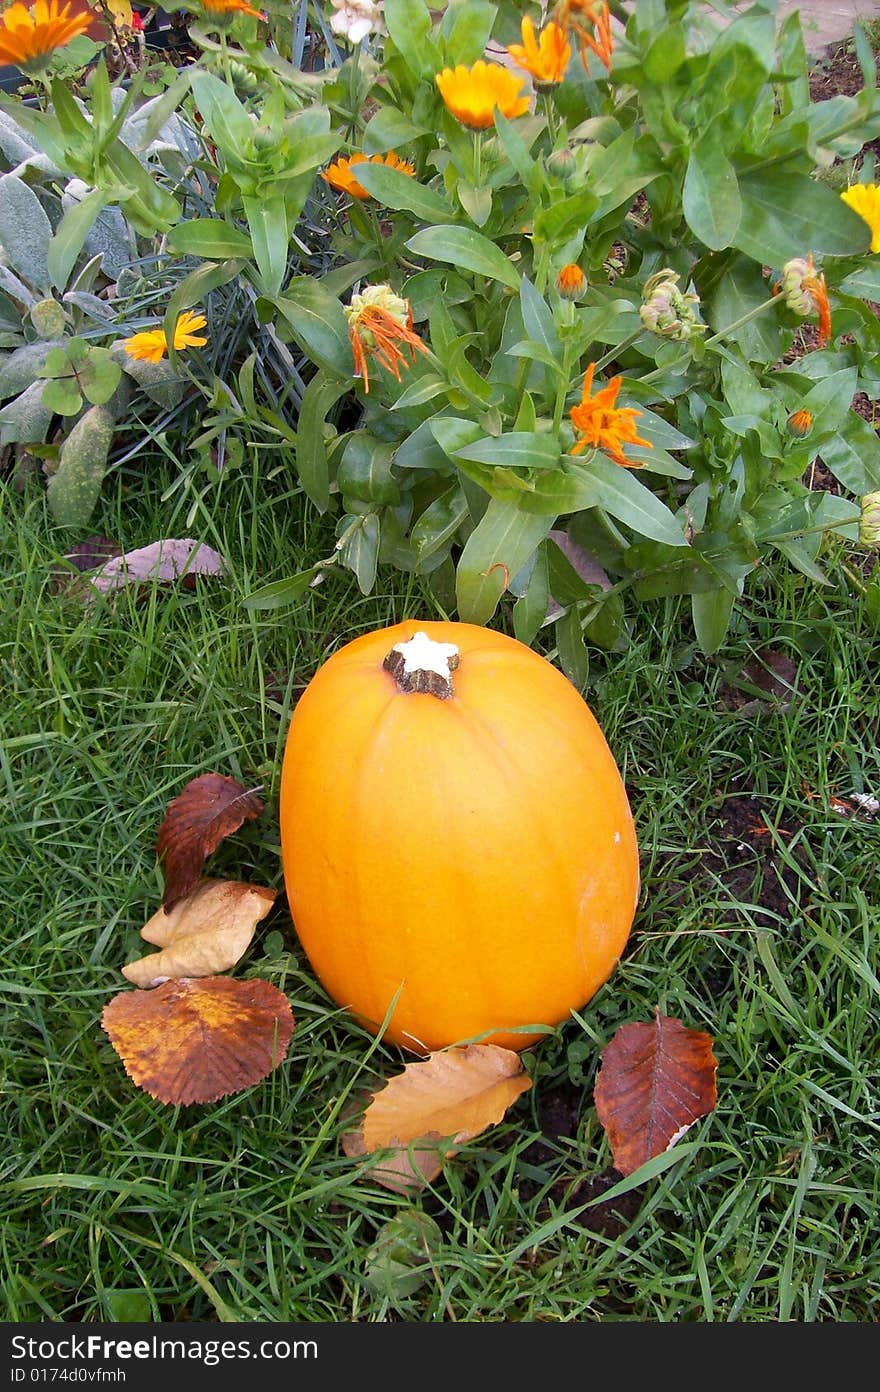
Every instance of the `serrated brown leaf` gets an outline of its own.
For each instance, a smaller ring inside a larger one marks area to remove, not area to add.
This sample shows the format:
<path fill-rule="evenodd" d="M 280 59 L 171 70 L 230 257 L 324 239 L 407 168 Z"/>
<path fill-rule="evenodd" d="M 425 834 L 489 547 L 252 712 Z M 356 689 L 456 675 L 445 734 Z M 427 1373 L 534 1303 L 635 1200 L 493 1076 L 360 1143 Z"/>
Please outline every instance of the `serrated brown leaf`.
<path fill-rule="evenodd" d="M 423 1061 L 412 1063 L 372 1095 L 359 1127 L 342 1138 L 346 1155 L 357 1156 L 388 1150 L 369 1171 L 376 1182 L 399 1192 L 411 1192 L 434 1179 L 441 1172 L 443 1155 L 453 1156 L 456 1147 L 499 1121 L 515 1100 L 532 1086 L 518 1053 L 493 1045 L 475 1044 L 436 1051 Z"/>
<path fill-rule="evenodd" d="M 141 929 L 141 935 L 146 941 L 163 949 L 128 964 L 122 968 L 122 974 L 133 984 L 141 988 L 153 987 L 170 978 L 211 976 L 228 970 L 237 963 L 251 942 L 256 926 L 269 912 L 277 896 L 277 891 L 239 881 L 204 879 L 168 913 L 161 907 Z"/>
<path fill-rule="evenodd" d="M 599 1121 L 607 1133 L 615 1166 L 623 1176 L 631 1174 L 649 1159 L 671 1148 L 694 1122 L 714 1109 L 717 1100 L 716 1079 L 717 1064 L 712 1051 L 712 1036 L 688 1027 L 656 1010 L 654 1023 L 628 1023 L 620 1027 L 604 1050 L 594 1089 L 594 1100 Z"/>
<path fill-rule="evenodd" d="M 295 1025 L 287 997 L 272 984 L 262 980 L 240 980 L 219 976 L 199 979 L 173 979 L 151 991 L 135 990 L 119 992 L 104 1008 L 101 1023 L 131 1080 L 162 1103 L 184 1105 L 213 1102 L 251 1086 L 272 1072 L 284 1058 Z"/>
<path fill-rule="evenodd" d="M 163 907 L 167 913 L 197 885 L 205 860 L 225 838 L 240 828 L 244 821 L 256 819 L 264 810 L 264 803 L 255 791 L 246 789 L 233 778 L 216 773 L 206 773 L 190 781 L 178 796 L 169 803 L 157 837 L 157 853 L 162 864 L 165 878 Z"/>

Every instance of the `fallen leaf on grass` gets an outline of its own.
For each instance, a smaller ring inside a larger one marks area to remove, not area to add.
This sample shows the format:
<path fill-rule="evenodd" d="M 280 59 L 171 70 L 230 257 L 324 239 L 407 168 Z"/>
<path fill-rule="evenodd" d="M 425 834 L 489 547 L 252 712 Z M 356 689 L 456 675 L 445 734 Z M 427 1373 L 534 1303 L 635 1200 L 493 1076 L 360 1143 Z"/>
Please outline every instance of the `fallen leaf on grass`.
<path fill-rule="evenodd" d="M 410 1192 L 432 1181 L 441 1172 L 443 1158 L 454 1155 L 456 1146 L 476 1136 L 500 1120 L 515 1100 L 532 1086 L 518 1053 L 492 1045 L 475 1044 L 436 1051 L 426 1060 L 410 1064 L 380 1090 L 373 1093 L 358 1129 L 342 1136 L 343 1151 L 352 1158 L 389 1150 L 368 1171 L 377 1182 L 398 1192 Z"/>
<path fill-rule="evenodd" d="M 226 573 L 226 564 L 218 552 L 195 539 L 164 539 L 115 557 L 106 562 L 90 577 L 91 583 L 100 593 L 111 593 L 132 583 L 153 580 L 164 582 L 174 581 L 182 578 L 193 586 L 197 575 L 219 576 Z"/>
<path fill-rule="evenodd" d="M 783 653 L 764 646 L 748 658 L 739 670 L 733 665 L 727 669 L 727 681 L 722 683 L 719 693 L 721 704 L 744 717 L 772 710 L 789 711 L 793 697 L 799 693 L 797 668 L 792 660 Z"/>
<path fill-rule="evenodd" d="M 150 991 L 135 990 L 118 993 L 103 1009 L 102 1024 L 129 1077 L 139 1087 L 163 1103 L 184 1105 L 213 1102 L 251 1086 L 272 1072 L 284 1058 L 295 1024 L 287 997 L 272 984 L 259 979 L 242 981 L 219 975 L 198 980 L 174 979 Z"/>
<path fill-rule="evenodd" d="M 210 976 L 227 970 L 236 964 L 251 942 L 256 926 L 268 913 L 277 896 L 274 890 L 237 881 L 206 879 L 168 912 L 160 908 L 141 929 L 141 937 L 162 949 L 128 964 L 122 968 L 122 973 L 134 986 L 152 988 L 169 978 Z"/>
<path fill-rule="evenodd" d="M 206 773 L 190 781 L 178 796 L 169 803 L 157 837 L 157 853 L 163 864 L 165 879 L 163 907 L 167 912 L 193 889 L 199 880 L 203 863 L 225 838 L 237 830 L 245 821 L 259 818 L 265 805 L 255 791 L 246 789 L 234 779 L 217 773 Z"/>
<path fill-rule="evenodd" d="M 671 1148 L 696 1120 L 712 1111 L 717 1102 L 716 1077 L 717 1063 L 712 1053 L 712 1036 L 689 1028 L 656 1010 L 654 1023 L 631 1023 L 620 1026 L 604 1051 L 594 1090 L 594 1100 L 599 1121 L 608 1135 L 615 1167 L 624 1176 L 631 1174 L 649 1159 Z"/>

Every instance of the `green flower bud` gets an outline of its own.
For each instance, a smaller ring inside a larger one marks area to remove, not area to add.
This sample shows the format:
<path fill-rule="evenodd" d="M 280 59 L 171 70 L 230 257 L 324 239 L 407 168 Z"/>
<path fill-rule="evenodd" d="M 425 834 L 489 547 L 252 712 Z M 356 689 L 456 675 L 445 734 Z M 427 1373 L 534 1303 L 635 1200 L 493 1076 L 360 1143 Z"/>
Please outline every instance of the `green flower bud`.
<path fill-rule="evenodd" d="M 880 549 L 880 491 L 876 491 L 862 497 L 861 502 L 861 514 L 859 524 L 859 543 L 873 549 Z"/>

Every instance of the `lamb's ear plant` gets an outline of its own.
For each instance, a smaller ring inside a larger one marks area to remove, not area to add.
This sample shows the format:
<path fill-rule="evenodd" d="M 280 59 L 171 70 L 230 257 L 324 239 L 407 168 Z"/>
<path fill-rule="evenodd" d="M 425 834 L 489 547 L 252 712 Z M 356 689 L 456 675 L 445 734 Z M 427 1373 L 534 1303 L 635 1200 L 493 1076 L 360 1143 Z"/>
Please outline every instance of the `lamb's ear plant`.
<path fill-rule="evenodd" d="M 460 618 L 485 624 L 508 595 L 516 633 L 529 643 L 552 622 L 560 658 L 574 680 L 583 680 L 587 641 L 614 648 L 626 642 L 640 600 L 688 595 L 699 645 L 717 650 L 750 577 L 762 564 L 791 564 L 818 585 L 827 581 L 821 555 L 857 539 L 862 498 L 880 485 L 877 433 L 850 406 L 856 392 L 876 393 L 879 273 L 871 258 L 872 217 L 854 209 L 823 176 L 842 157 L 860 179 L 859 152 L 880 130 L 872 54 L 856 36 L 866 86 L 857 96 L 811 101 L 805 45 L 797 12 L 780 24 L 763 4 L 739 14 L 722 30 L 699 3 L 647 3 L 611 21 L 608 5 L 566 0 L 540 22 L 484 0 L 452 4 L 438 17 L 420 0 L 389 0 L 376 8 L 370 40 L 351 39 L 344 64 L 326 73 L 321 102 L 333 113 L 339 151 L 322 172 L 323 214 L 296 235 L 330 238 L 338 268 L 321 278 L 293 277 L 262 305 L 313 364 L 299 423 L 297 455 L 303 489 L 316 506 L 337 516 L 337 546 L 330 558 L 251 597 L 255 606 L 299 598 L 323 566 L 342 562 L 366 593 L 387 564 L 423 576 Z M 818 457 L 838 480 L 840 493 L 812 492 L 806 480 Z M 484 62 L 489 40 L 507 47 L 504 63 Z M 346 6 L 338 3 L 334 31 L 344 48 Z"/>

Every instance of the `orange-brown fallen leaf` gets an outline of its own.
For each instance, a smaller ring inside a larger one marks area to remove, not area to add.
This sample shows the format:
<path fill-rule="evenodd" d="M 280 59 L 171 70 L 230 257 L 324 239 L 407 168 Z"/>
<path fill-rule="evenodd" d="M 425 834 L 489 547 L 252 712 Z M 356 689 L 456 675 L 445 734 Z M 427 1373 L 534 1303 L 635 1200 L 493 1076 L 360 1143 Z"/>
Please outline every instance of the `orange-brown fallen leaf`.
<path fill-rule="evenodd" d="M 151 991 L 135 990 L 119 992 L 104 1008 L 101 1023 L 132 1081 L 164 1104 L 186 1104 L 213 1102 L 251 1086 L 269 1074 L 283 1060 L 295 1025 L 287 997 L 269 982 L 217 976 L 199 979 L 173 979 Z"/>
<path fill-rule="evenodd" d="M 256 819 L 263 811 L 264 803 L 255 791 L 246 789 L 233 778 L 212 772 L 193 778 L 168 805 L 157 838 L 157 854 L 162 862 L 165 879 L 163 907 L 168 912 L 197 885 L 205 860 L 225 838 L 240 828 L 244 821 Z"/>
<path fill-rule="evenodd" d="M 276 891 L 239 881 L 204 879 L 168 913 L 161 907 L 141 929 L 141 937 L 164 950 L 146 956 L 124 966 L 121 973 L 133 984 L 142 988 L 154 987 L 169 978 L 210 976 L 226 971 L 237 963 L 251 942 L 257 923 L 267 915 L 277 896 Z"/>
<path fill-rule="evenodd" d="M 455 1153 L 455 1148 L 500 1121 L 513 1102 L 532 1085 L 518 1053 L 494 1045 L 476 1044 L 439 1050 L 423 1061 L 412 1063 L 372 1095 L 359 1127 L 343 1137 L 343 1148 L 350 1157 L 388 1150 L 369 1171 L 377 1182 L 400 1192 L 410 1192 L 437 1177 L 442 1167 L 442 1159 Z"/>
<path fill-rule="evenodd" d="M 111 593 L 134 582 L 155 580 L 166 582 L 182 579 L 193 587 L 196 575 L 224 575 L 227 569 L 222 557 L 212 548 L 194 539 L 163 539 L 138 549 L 109 558 L 90 578 L 91 584 L 99 593 Z"/>
<path fill-rule="evenodd" d="M 717 1063 L 712 1052 L 712 1036 L 688 1027 L 656 1010 L 654 1023 L 631 1023 L 620 1026 L 604 1051 L 594 1090 L 594 1100 L 599 1121 L 607 1133 L 616 1169 L 627 1176 L 648 1160 L 671 1148 L 696 1120 L 712 1111 L 717 1103 L 716 1076 Z"/>

